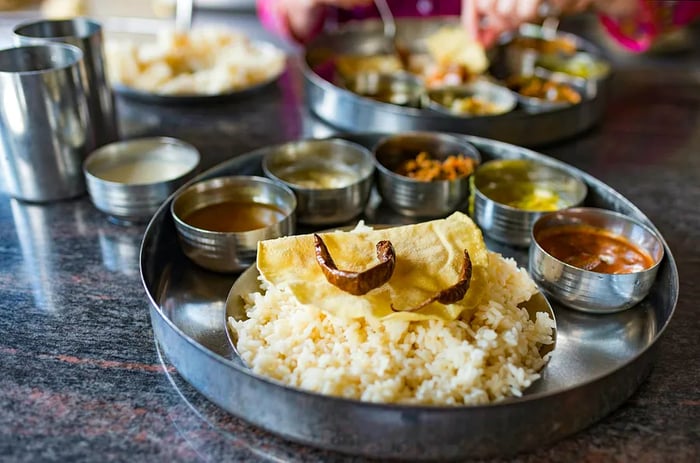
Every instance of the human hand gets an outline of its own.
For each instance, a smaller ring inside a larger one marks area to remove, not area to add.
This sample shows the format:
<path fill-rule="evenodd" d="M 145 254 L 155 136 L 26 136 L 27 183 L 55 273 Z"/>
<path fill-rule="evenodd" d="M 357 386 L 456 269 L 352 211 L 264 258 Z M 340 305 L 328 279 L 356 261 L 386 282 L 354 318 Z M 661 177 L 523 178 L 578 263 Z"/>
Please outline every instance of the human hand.
<path fill-rule="evenodd" d="M 310 2 L 320 6 L 332 6 L 338 8 L 345 9 L 349 9 L 357 7 L 367 6 L 373 3 L 373 0 L 310 0 Z"/>
<path fill-rule="evenodd" d="M 276 22 L 283 24 L 282 29 L 286 29 L 288 34 L 298 42 L 303 43 L 309 40 L 322 26 L 325 16 L 326 7 L 334 7 L 345 9 L 370 5 L 374 0 L 257 0 L 258 10 L 271 12 L 269 16 L 281 18 Z"/>
<path fill-rule="evenodd" d="M 473 38 L 479 41 L 486 47 L 493 45 L 501 34 L 507 31 L 516 30 L 521 24 L 534 21 L 545 16 L 557 16 L 576 13 L 585 10 L 594 2 L 592 0 L 462 0 L 462 22 Z"/>
<path fill-rule="evenodd" d="M 574 14 L 600 4 L 610 7 L 616 4 L 618 9 L 620 4 L 627 4 L 638 0 L 548 0 L 462 0 L 462 21 L 464 26 L 473 38 L 479 41 L 486 47 L 493 45 L 501 33 L 517 29 L 522 23 L 534 21 L 545 16 L 556 16 Z"/>

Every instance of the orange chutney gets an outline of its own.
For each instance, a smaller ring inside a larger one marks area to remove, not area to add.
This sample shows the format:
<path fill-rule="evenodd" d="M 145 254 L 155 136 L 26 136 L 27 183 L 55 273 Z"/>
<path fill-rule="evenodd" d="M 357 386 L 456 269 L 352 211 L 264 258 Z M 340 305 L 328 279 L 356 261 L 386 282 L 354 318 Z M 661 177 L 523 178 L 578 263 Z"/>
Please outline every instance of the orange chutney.
<path fill-rule="evenodd" d="M 654 266 L 654 259 L 647 253 L 625 238 L 603 229 L 584 225 L 564 225 L 540 232 L 535 239 L 547 253 L 568 264 L 582 269 L 601 273 L 614 274 L 624 274 L 638 272 Z"/>
<path fill-rule="evenodd" d="M 243 232 L 263 228 L 283 220 L 285 213 L 273 205 L 252 202 L 234 201 L 226 201 L 219 203 L 211 204 L 195 210 L 183 217 L 184 221 L 190 225 L 200 229 L 217 232 Z"/>

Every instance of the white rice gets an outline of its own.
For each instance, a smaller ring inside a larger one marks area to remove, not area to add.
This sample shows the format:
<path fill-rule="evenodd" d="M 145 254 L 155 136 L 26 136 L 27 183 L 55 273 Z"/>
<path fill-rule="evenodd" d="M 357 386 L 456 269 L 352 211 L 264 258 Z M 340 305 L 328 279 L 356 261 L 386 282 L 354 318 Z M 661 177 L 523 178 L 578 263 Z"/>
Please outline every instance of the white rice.
<path fill-rule="evenodd" d="M 360 319 L 349 321 L 333 317 L 311 306 L 300 305 L 288 292 L 262 284 L 266 292 L 250 294 L 246 310 L 249 318 L 241 323 L 229 318 L 229 322 L 238 334 L 238 349 L 243 359 L 255 372 L 278 380 L 286 384 L 320 393 L 375 402 L 446 405 L 483 404 L 519 395 L 539 377 L 538 372 L 547 361 L 538 352 L 542 345 L 551 344 L 554 322 L 547 314 L 541 313 L 532 322 L 526 310 L 516 307 L 536 293 L 536 286 L 524 270 L 518 269 L 514 260 L 489 252 L 489 273 L 488 296 L 476 310 L 455 321 L 383 322 Z"/>

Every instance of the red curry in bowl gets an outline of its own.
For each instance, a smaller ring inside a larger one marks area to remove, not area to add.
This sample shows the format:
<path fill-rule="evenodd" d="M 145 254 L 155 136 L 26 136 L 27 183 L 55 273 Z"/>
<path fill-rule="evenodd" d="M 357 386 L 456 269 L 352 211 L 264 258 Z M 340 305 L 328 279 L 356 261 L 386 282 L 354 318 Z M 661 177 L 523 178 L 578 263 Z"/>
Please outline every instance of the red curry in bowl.
<path fill-rule="evenodd" d="M 652 256 L 625 238 L 604 229 L 585 225 L 563 225 L 540 232 L 537 237 L 538 244 L 549 254 L 563 262 L 581 269 L 595 272 L 611 274 L 623 274 L 639 272 L 651 268 L 655 263 Z"/>

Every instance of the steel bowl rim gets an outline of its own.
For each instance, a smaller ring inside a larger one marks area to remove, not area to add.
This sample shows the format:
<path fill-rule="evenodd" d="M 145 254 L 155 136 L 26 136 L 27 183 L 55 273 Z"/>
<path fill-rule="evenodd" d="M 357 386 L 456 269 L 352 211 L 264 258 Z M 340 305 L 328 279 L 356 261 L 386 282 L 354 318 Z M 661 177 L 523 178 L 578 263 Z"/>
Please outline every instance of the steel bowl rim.
<path fill-rule="evenodd" d="M 565 59 L 571 60 L 578 56 L 589 56 L 592 62 L 602 64 L 605 70 L 598 77 L 583 77 L 568 73 L 564 71 L 554 70 L 542 65 L 540 60 L 539 65 L 536 57 L 535 68 L 539 70 L 555 76 L 565 82 L 568 81 L 580 81 L 582 80 L 586 82 L 590 81 L 595 82 L 601 81 L 607 79 L 612 74 L 612 67 L 609 61 L 586 50 L 579 50 L 577 49 L 575 53 Z M 547 54 L 541 54 L 537 57 L 543 56 L 547 56 Z"/>
<path fill-rule="evenodd" d="M 195 172 L 199 166 L 201 161 L 201 154 L 195 146 L 187 142 L 173 137 L 161 136 L 144 137 L 112 142 L 102 146 L 91 152 L 85 159 L 82 164 L 82 169 L 85 176 L 94 181 L 114 187 L 132 188 L 141 187 L 151 187 L 169 183 L 179 181 Z M 113 181 L 104 179 L 92 172 L 90 164 L 94 163 L 101 156 L 106 155 L 113 150 L 118 150 L 129 145 L 144 142 L 152 142 L 157 146 L 177 146 L 185 149 L 195 156 L 195 163 L 179 176 L 171 178 L 148 183 L 133 183 Z"/>
<path fill-rule="evenodd" d="M 297 206 L 297 201 L 294 192 L 285 185 L 267 178 L 259 176 L 232 175 L 228 176 L 222 176 L 195 182 L 187 185 L 173 194 L 169 205 L 170 213 L 175 222 L 179 234 L 182 229 L 204 236 L 214 238 L 225 238 L 239 236 L 243 238 L 256 234 L 273 226 L 284 222 L 293 218 L 295 214 Z M 222 232 L 207 230 L 193 226 L 184 221 L 175 211 L 175 205 L 178 199 L 187 192 L 200 185 L 212 182 L 219 181 L 240 181 L 243 180 L 252 183 L 263 183 L 283 190 L 285 194 L 290 195 L 292 205 L 289 213 L 285 212 L 284 218 L 279 221 L 261 228 L 238 232 Z"/>
<path fill-rule="evenodd" d="M 321 192 L 328 193 L 339 192 L 360 186 L 368 180 L 371 180 L 375 172 L 376 167 L 373 159 L 372 151 L 357 143 L 352 142 L 339 138 L 329 138 L 327 139 L 317 139 L 299 140 L 272 146 L 268 149 L 264 148 L 262 150 L 266 152 L 262 155 L 261 166 L 264 173 L 268 178 L 283 184 L 294 192 L 306 193 L 311 194 Z M 369 170 L 366 175 L 358 175 L 355 181 L 342 187 L 324 188 L 313 188 L 296 185 L 283 179 L 272 172 L 268 166 L 270 157 L 278 150 L 286 146 L 297 146 L 307 144 L 323 144 L 328 143 L 352 148 L 362 155 L 364 162 L 366 159 Z"/>
<path fill-rule="evenodd" d="M 426 185 L 430 184 L 439 185 L 450 185 L 460 183 L 468 180 L 482 164 L 481 154 L 478 149 L 472 143 L 452 134 L 426 131 L 410 131 L 389 135 L 382 138 L 375 144 L 372 150 L 377 170 L 391 179 L 417 185 Z M 418 180 L 413 178 L 396 173 L 384 165 L 379 159 L 377 155 L 377 151 L 380 146 L 386 142 L 394 138 L 403 137 L 414 137 L 412 136 L 449 140 L 461 145 L 469 147 L 469 152 L 464 153 L 465 156 L 475 160 L 476 166 L 473 172 L 467 176 L 451 179 L 443 179 L 427 181 Z"/>
<path fill-rule="evenodd" d="M 666 255 L 664 243 L 659 234 L 646 225 L 637 220 L 612 210 L 603 208 L 582 206 L 580 207 L 571 207 L 549 212 L 536 219 L 530 231 L 531 247 L 533 247 L 544 256 L 563 266 L 568 270 L 578 272 L 583 276 L 590 277 L 597 275 L 604 275 L 615 280 L 622 280 L 635 278 L 640 275 L 649 274 L 657 271 Z M 612 274 L 601 272 L 597 272 L 580 268 L 567 263 L 557 258 L 545 250 L 536 239 L 535 232 L 535 227 L 540 223 L 552 216 L 556 214 L 569 214 L 583 211 L 601 215 L 613 217 L 619 220 L 632 224 L 641 228 L 652 237 L 659 246 L 660 252 L 658 259 L 654 259 L 654 264 L 650 267 L 639 271 L 620 274 Z"/>
<path fill-rule="evenodd" d="M 575 208 L 582 204 L 588 194 L 588 186 L 583 179 L 564 170 L 554 166 L 527 159 L 491 159 L 479 165 L 473 174 L 473 188 L 474 194 L 495 205 L 507 211 L 517 213 L 545 214 L 558 212 L 567 209 Z M 581 197 L 570 205 L 558 209 L 554 211 L 548 211 L 526 210 L 507 205 L 497 201 L 489 197 L 478 188 L 476 184 L 476 179 L 479 169 L 486 166 L 513 161 L 525 162 L 535 166 L 545 168 L 560 173 L 576 182 L 581 189 Z"/>
<path fill-rule="evenodd" d="M 29 39 L 53 41 L 76 38 L 80 40 L 88 39 L 96 35 L 102 34 L 103 28 L 101 23 L 91 18 L 84 16 L 78 16 L 74 17 L 48 18 L 31 19 L 21 22 L 14 26 L 12 30 L 13 35 L 19 36 L 23 39 Z M 45 23 L 54 25 L 59 24 L 83 24 L 89 27 L 88 33 L 83 33 L 75 35 L 54 35 L 50 36 L 36 35 L 30 35 L 22 30 Z"/>
<path fill-rule="evenodd" d="M 65 70 L 75 66 L 80 67 L 85 55 L 82 49 L 77 46 L 72 44 L 52 41 L 48 40 L 42 42 L 40 38 L 38 41 L 28 44 L 0 48 L 0 54 L 8 53 L 16 53 L 21 50 L 34 49 L 52 49 L 66 51 L 72 54 L 70 62 L 59 65 L 54 65 L 37 70 L 15 71 L 0 70 L 0 75 L 9 76 L 39 76 L 60 70 Z"/>
<path fill-rule="evenodd" d="M 343 82 L 338 83 L 337 86 L 359 96 L 370 99 L 377 102 L 387 104 L 394 106 L 402 106 L 392 103 L 384 102 L 379 100 L 375 100 L 369 96 L 357 92 L 348 87 L 348 83 L 354 83 L 360 78 L 364 76 L 375 76 L 379 79 L 387 79 L 391 81 L 396 81 L 405 82 L 421 94 L 426 92 L 427 88 L 424 81 L 421 77 L 406 70 L 398 70 L 396 71 L 366 71 L 358 73 L 350 77 L 343 77 Z M 374 55 L 367 55 L 368 58 Z"/>
<path fill-rule="evenodd" d="M 448 85 L 430 88 L 426 89 L 425 95 L 428 101 L 427 108 L 442 114 L 447 114 L 459 118 L 465 118 L 469 119 L 476 118 L 484 118 L 501 117 L 513 111 L 517 108 L 519 101 L 517 95 L 505 86 L 499 83 L 485 81 L 485 83 L 496 88 L 505 95 L 508 94 L 510 102 L 505 106 L 505 110 L 496 113 L 488 114 L 472 115 L 465 113 L 451 111 L 447 106 L 437 101 L 433 97 L 433 93 L 451 90 L 460 91 L 469 89 L 474 86 L 474 82 L 455 85 Z M 478 90 L 472 93 L 479 94 Z"/>

